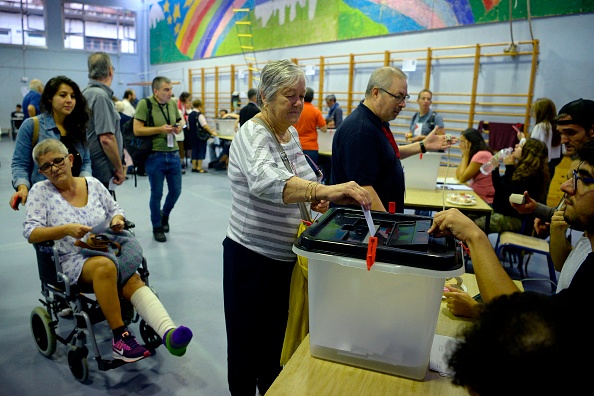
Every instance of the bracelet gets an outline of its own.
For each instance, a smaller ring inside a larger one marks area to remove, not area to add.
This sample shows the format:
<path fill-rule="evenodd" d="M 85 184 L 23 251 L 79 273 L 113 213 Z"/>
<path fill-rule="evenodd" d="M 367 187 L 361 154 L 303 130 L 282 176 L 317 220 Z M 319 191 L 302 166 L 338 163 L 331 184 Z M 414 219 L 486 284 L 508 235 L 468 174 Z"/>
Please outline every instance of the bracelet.
<path fill-rule="evenodd" d="M 311 192 L 309 195 L 309 200 L 308 197 L 308 191 L 310 188 L 310 186 L 315 182 L 311 181 L 313 182 L 309 182 L 309 183 L 306 187 L 304 198 L 304 201 L 307 202 L 311 202 Z"/>
<path fill-rule="evenodd" d="M 314 188 L 314 199 L 317 203 L 318 202 L 317 195 L 317 187 L 319 184 L 320 183 L 315 183 Z"/>
<path fill-rule="evenodd" d="M 421 141 L 423 140 L 419 141 L 421 152 L 422 153 L 426 153 L 427 151 L 426 147 L 425 146 L 423 141 Z"/>

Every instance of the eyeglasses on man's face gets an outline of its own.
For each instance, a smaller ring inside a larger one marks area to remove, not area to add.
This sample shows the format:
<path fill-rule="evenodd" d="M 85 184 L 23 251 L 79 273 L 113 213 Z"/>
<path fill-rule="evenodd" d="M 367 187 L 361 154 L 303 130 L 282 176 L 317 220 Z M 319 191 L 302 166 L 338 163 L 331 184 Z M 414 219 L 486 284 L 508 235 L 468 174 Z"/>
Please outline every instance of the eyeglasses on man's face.
<path fill-rule="evenodd" d="M 378 89 L 386 93 L 392 97 L 396 103 L 397 104 L 403 103 L 402 102 L 410 99 L 410 95 L 405 95 L 400 93 L 396 95 L 391 93 L 384 89 L 378 87 Z"/>
<path fill-rule="evenodd" d="M 64 159 L 69 155 L 65 155 L 67 156 L 54 158 L 52 162 L 48 163 L 46 163 L 40 166 L 39 169 L 42 173 L 47 173 L 51 171 L 53 166 L 60 167 L 64 164 Z"/>
<path fill-rule="evenodd" d="M 578 180 L 580 180 L 586 185 L 593 183 L 594 183 L 594 178 L 591 178 L 579 176 L 578 171 L 574 169 L 572 172 L 573 178 L 573 185 L 574 191 L 577 191 L 577 186 Z"/>

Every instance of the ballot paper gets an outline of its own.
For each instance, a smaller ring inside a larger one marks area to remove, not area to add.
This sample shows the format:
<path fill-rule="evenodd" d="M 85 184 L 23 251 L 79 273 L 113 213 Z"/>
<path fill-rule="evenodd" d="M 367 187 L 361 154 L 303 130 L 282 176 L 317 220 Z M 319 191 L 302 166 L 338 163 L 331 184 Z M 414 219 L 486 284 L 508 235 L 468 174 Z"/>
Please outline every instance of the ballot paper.
<path fill-rule="evenodd" d="M 437 372 L 443 376 L 453 376 L 453 372 L 448 365 L 448 359 L 454 348 L 456 343 L 460 341 L 459 339 L 451 337 L 435 334 L 430 354 L 430 358 L 429 369 Z"/>
<path fill-rule="evenodd" d="M 369 236 L 375 236 L 376 231 L 371 215 L 370 211 L 363 208 L 363 206 L 362 205 L 362 210 L 363 210 L 366 221 L 370 232 Z"/>
<path fill-rule="evenodd" d="M 107 219 L 102 222 L 96 225 L 92 228 L 91 233 L 96 234 L 100 234 L 105 232 L 109 228 L 110 228 L 111 219 Z"/>

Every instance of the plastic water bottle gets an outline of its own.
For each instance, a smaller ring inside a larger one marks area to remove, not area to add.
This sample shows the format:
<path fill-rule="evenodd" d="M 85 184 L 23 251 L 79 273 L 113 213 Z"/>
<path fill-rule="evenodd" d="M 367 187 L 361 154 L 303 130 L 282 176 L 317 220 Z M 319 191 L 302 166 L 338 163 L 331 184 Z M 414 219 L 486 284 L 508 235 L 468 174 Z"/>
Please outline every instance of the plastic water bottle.
<path fill-rule="evenodd" d="M 480 170 L 484 175 L 488 175 L 496 168 L 497 168 L 504 158 L 512 153 L 514 149 L 510 147 L 502 149 L 492 157 L 489 161 L 485 163 L 481 166 Z"/>

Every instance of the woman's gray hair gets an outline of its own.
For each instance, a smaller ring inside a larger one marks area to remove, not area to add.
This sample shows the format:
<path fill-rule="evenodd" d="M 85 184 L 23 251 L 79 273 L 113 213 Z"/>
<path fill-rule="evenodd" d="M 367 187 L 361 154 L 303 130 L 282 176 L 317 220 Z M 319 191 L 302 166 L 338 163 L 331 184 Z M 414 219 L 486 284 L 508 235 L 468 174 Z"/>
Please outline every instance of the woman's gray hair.
<path fill-rule="evenodd" d="M 32 153 L 33 159 L 38 166 L 40 157 L 48 153 L 54 152 L 65 156 L 69 154 L 67 147 L 59 140 L 55 139 L 45 139 L 37 144 L 34 148 Z"/>
<path fill-rule="evenodd" d="M 262 108 L 263 104 L 263 97 L 265 97 L 267 102 L 271 102 L 274 98 L 277 92 L 283 88 L 292 86 L 301 80 L 306 81 L 305 73 L 301 68 L 289 60 L 278 60 L 268 62 L 263 69 L 260 76 L 260 83 L 258 89 L 257 102 L 258 106 Z"/>
<path fill-rule="evenodd" d="M 382 88 L 388 91 L 392 84 L 394 79 L 408 80 L 406 74 L 399 69 L 391 66 L 387 66 L 380 68 L 376 69 L 372 74 L 369 80 L 365 94 L 366 97 L 370 96 L 374 87 Z"/>

